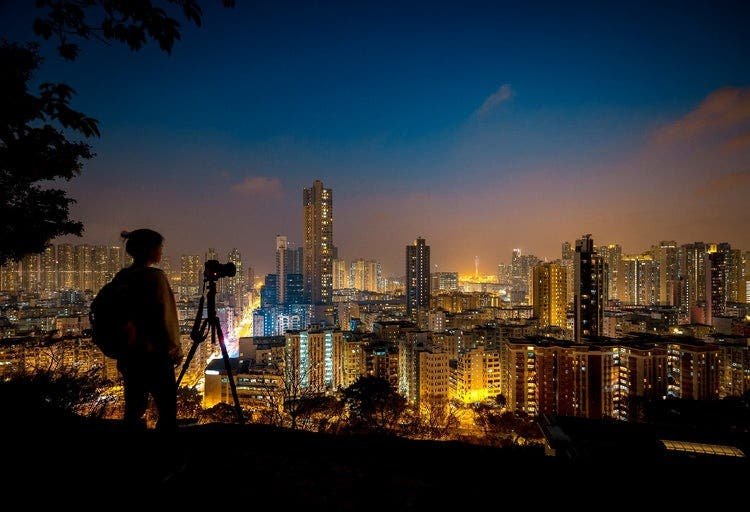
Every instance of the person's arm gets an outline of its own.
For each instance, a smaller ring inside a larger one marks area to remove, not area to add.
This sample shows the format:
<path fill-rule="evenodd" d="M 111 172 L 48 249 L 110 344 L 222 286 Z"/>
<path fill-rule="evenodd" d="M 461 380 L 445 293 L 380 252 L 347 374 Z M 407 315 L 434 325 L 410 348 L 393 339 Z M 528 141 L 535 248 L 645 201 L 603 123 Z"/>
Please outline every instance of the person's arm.
<path fill-rule="evenodd" d="M 184 355 L 182 351 L 180 340 L 179 324 L 174 294 L 166 276 L 162 271 L 159 271 L 159 276 L 157 289 L 160 303 L 162 307 L 163 323 L 167 345 L 168 352 L 170 356 L 176 364 L 180 363 Z"/>

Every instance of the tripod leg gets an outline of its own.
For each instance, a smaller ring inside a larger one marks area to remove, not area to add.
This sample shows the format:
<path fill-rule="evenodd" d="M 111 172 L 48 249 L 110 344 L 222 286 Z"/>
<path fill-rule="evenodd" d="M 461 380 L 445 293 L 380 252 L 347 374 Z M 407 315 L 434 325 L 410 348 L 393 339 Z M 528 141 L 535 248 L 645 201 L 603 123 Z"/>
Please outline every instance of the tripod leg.
<path fill-rule="evenodd" d="M 241 408 L 233 375 L 227 350 L 224 342 L 224 338 L 218 318 L 215 318 L 212 324 L 212 342 L 213 338 L 214 332 L 218 333 L 219 344 L 220 346 L 227 375 L 232 393 L 234 401 L 236 416 L 239 424 L 244 424 L 244 416 Z"/>
<path fill-rule="evenodd" d="M 198 337 L 203 330 L 203 328 L 201 328 L 197 336 L 193 338 L 193 343 L 186 357 L 184 362 L 180 373 L 178 378 L 175 386 L 179 388 L 180 384 L 195 353 L 198 346 L 205 339 Z M 204 320 L 203 325 L 205 326 L 206 322 Z"/>

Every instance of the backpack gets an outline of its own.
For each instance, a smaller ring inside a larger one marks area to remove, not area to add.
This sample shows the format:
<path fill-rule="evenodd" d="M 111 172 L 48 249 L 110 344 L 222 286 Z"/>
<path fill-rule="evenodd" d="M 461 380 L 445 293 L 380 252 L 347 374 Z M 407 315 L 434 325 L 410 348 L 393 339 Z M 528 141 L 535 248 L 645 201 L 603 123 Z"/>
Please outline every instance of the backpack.
<path fill-rule="evenodd" d="M 118 359 L 124 352 L 132 335 L 133 325 L 131 312 L 132 304 L 130 298 L 128 282 L 121 271 L 110 281 L 103 286 L 93 299 L 90 307 L 89 316 L 92 342 L 109 358 Z"/>

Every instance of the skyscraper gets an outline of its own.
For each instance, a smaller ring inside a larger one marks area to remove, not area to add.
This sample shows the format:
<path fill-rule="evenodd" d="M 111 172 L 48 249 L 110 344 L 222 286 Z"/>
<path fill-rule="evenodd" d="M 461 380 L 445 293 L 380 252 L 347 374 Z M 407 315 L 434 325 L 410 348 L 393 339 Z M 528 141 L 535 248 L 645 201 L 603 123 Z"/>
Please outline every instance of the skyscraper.
<path fill-rule="evenodd" d="M 74 250 L 73 246 L 70 244 L 60 244 L 57 248 L 58 285 L 61 290 L 73 290 L 76 286 L 76 274 Z"/>
<path fill-rule="evenodd" d="M 278 287 L 277 294 L 278 302 L 283 304 L 285 301 L 285 293 L 286 277 L 288 265 L 287 258 L 288 241 L 286 236 L 278 235 L 276 237 L 276 273 L 278 277 Z"/>
<path fill-rule="evenodd" d="M 679 295 L 678 297 L 679 286 L 680 270 L 677 244 L 673 241 L 660 241 L 659 245 L 652 246 L 651 252 L 658 263 L 659 273 L 659 303 L 663 305 L 675 306 L 679 304 Z"/>
<path fill-rule="evenodd" d="M 579 342 L 584 338 L 591 336 L 601 336 L 603 331 L 603 312 L 607 289 L 607 266 L 603 259 L 594 250 L 593 240 L 590 234 L 586 234 L 576 241 L 574 260 L 574 305 L 575 323 L 574 327 L 575 341 Z"/>
<path fill-rule="evenodd" d="M 415 318 L 418 323 L 422 317 L 426 318 L 426 314 L 429 308 L 430 300 L 430 247 L 425 244 L 425 239 L 418 237 L 413 244 L 406 246 L 406 312 L 407 316 Z"/>
<path fill-rule="evenodd" d="M 45 248 L 42 254 L 41 269 L 41 290 L 47 292 L 52 292 L 58 290 L 57 269 L 56 249 L 54 245 L 48 244 Z"/>
<path fill-rule="evenodd" d="M 619 274 L 622 262 L 622 247 L 618 244 L 609 244 L 597 247 L 596 252 L 604 261 L 607 265 L 608 269 L 607 277 L 608 291 L 606 299 L 613 300 L 624 300 L 619 286 L 621 280 Z"/>
<path fill-rule="evenodd" d="M 201 263 L 199 255 L 181 255 L 180 262 L 180 284 L 178 288 L 181 298 L 185 298 L 198 296 L 202 294 L 203 270 L 203 264 Z"/>
<path fill-rule="evenodd" d="M 735 255 L 729 243 L 722 243 L 710 246 L 706 256 L 705 269 L 705 283 L 706 305 L 705 323 L 711 324 L 714 316 L 723 316 L 726 311 L 726 306 L 730 302 L 734 285 L 732 277 L 733 273 L 732 265 Z"/>
<path fill-rule="evenodd" d="M 680 246 L 679 253 L 680 273 L 682 280 L 681 295 L 681 305 L 682 313 L 684 317 L 690 318 L 691 308 L 705 304 L 706 298 L 705 274 L 706 262 L 706 257 L 711 245 L 703 242 L 696 242 L 691 244 L 684 244 Z"/>
<path fill-rule="evenodd" d="M 233 248 L 228 254 L 228 262 L 234 263 L 236 271 L 234 276 L 226 278 L 226 299 L 232 308 L 238 309 L 242 309 L 243 302 L 242 299 L 245 292 L 246 283 L 241 254 L 238 248 Z"/>
<path fill-rule="evenodd" d="M 567 274 L 565 268 L 557 263 L 543 263 L 533 267 L 533 302 L 534 316 L 539 319 L 539 328 L 545 328 L 551 326 L 555 326 L 565 329 L 567 325 Z"/>
<path fill-rule="evenodd" d="M 620 265 L 621 269 L 618 278 L 619 298 L 624 305 L 654 305 L 659 303 L 660 281 L 659 262 L 653 258 L 650 253 L 634 255 L 622 255 Z M 613 286 L 610 281 L 609 286 Z"/>
<path fill-rule="evenodd" d="M 312 187 L 303 189 L 303 274 L 305 295 L 312 304 L 332 305 L 332 289 L 333 231 L 332 190 L 325 188 L 320 180 L 315 180 Z"/>

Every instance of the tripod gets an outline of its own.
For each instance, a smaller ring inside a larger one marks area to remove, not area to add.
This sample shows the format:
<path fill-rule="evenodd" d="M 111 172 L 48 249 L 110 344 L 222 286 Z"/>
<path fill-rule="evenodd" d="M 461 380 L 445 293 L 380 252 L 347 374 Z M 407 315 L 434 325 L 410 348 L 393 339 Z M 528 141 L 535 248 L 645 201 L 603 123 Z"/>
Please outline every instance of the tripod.
<path fill-rule="evenodd" d="M 240 405 L 236 387 L 219 319 L 216 314 L 215 298 L 216 294 L 216 280 L 208 277 L 204 281 L 204 287 L 208 283 L 208 294 L 201 296 L 195 320 L 191 332 L 192 345 L 186 358 L 177 381 L 178 387 L 192 359 L 199 344 L 207 339 L 209 328 L 212 346 L 216 343 L 217 335 L 234 402 L 235 410 L 238 423 L 244 424 L 244 416 Z M 201 321 L 205 296 L 207 299 L 207 317 Z"/>

